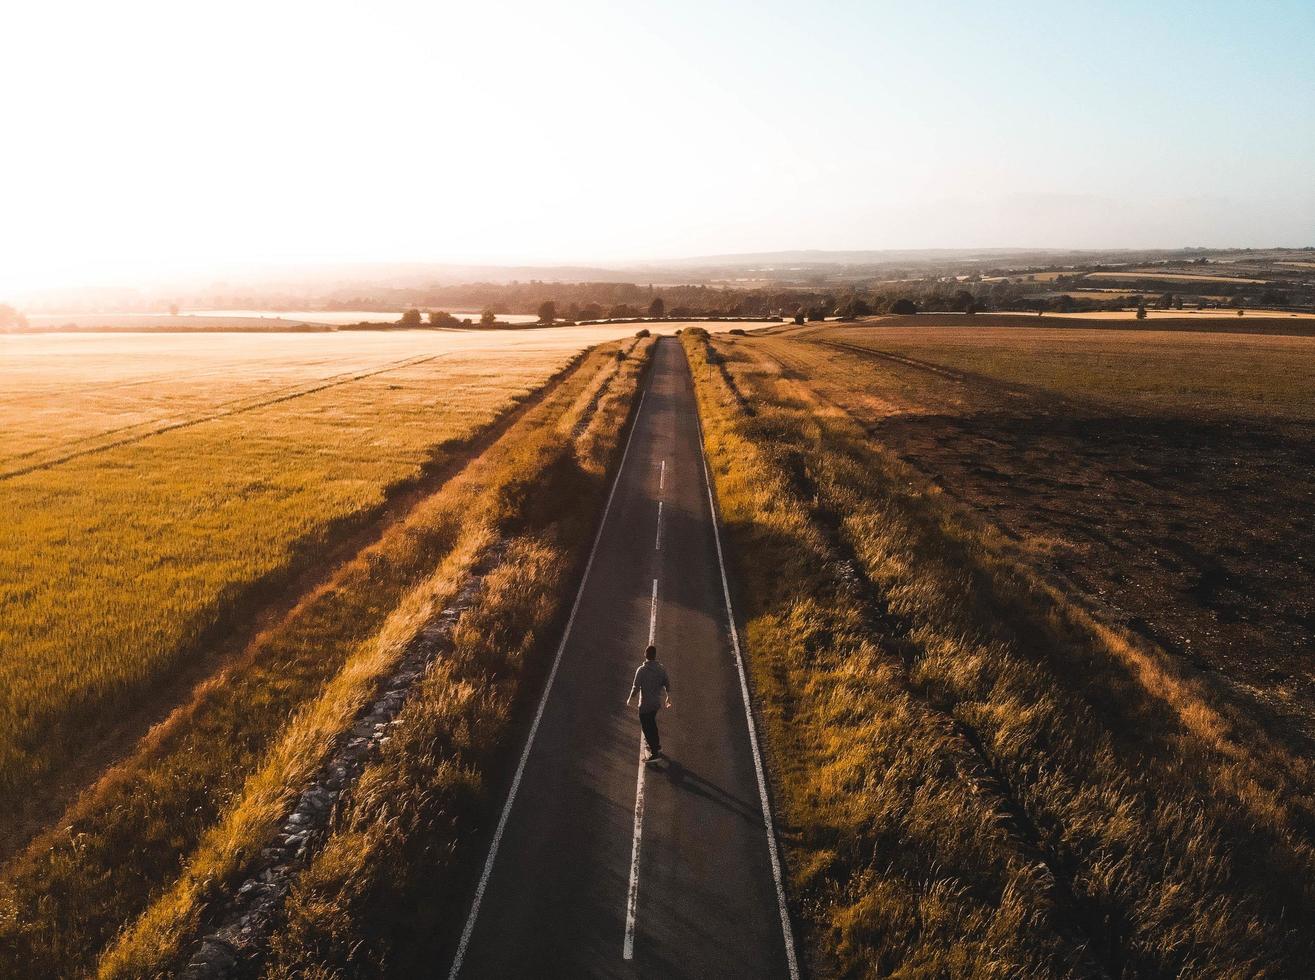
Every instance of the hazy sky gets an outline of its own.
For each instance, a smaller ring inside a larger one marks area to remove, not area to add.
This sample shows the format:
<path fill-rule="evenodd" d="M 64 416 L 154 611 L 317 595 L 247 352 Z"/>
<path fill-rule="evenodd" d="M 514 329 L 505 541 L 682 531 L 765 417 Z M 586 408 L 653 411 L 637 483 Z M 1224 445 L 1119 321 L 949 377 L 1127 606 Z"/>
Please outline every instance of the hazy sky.
<path fill-rule="evenodd" d="M 0 31 L 0 291 L 250 263 L 354 260 L 601 261 L 804 247 L 1315 245 L 1315 2 L 974 2 L 541 2 L 366 0 L 183 2 L 40 2 L 3 4 Z"/>

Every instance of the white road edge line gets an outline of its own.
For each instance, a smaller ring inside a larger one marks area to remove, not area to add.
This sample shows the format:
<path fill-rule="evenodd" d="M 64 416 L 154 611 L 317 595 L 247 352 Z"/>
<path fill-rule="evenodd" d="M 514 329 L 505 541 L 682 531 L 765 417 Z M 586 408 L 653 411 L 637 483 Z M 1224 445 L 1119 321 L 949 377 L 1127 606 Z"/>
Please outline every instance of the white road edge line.
<path fill-rule="evenodd" d="M 637 913 L 640 854 L 644 812 L 646 763 L 644 757 L 644 740 L 641 732 L 639 743 L 639 755 L 632 841 L 632 851 L 628 892 L 625 931 L 623 945 L 623 960 L 633 960 Z M 655 641 L 658 583 L 656 577 L 653 581 L 649 634 L 648 641 L 650 645 Z"/>
<path fill-rule="evenodd" d="M 662 516 L 663 510 L 663 501 L 659 500 L 658 507 L 655 543 L 655 550 L 660 551 L 661 547 Z"/>
<path fill-rule="evenodd" d="M 634 435 L 638 428 L 647 390 L 646 386 L 641 395 L 618 469 L 611 488 L 567 622 L 533 720 L 506 800 L 499 819 L 490 848 L 448 977 L 455 980 L 459 975 L 500 845 L 559 666 L 572 629 L 620 480 L 624 472 Z"/>
<path fill-rule="evenodd" d="M 714 537 L 733 652 L 739 678 L 757 781 L 771 865 L 777 894 L 778 906 L 789 972 L 791 980 L 799 980 L 799 971 L 792 928 L 784 889 L 782 868 L 776 838 L 759 743 L 751 705 L 751 701 L 730 594 L 719 528 L 719 516 L 711 484 L 701 420 L 697 412 L 697 398 L 696 394 L 696 422 L 698 426 L 700 451 L 714 530 Z"/>

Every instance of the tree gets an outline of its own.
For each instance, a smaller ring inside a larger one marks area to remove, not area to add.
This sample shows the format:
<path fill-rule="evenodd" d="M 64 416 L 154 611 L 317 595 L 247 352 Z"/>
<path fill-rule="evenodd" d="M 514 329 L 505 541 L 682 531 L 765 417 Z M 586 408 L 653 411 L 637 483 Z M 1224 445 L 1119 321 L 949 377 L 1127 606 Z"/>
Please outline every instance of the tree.
<path fill-rule="evenodd" d="M 1075 305 L 1072 296 L 1063 293 L 1058 299 L 1058 308 L 1060 313 L 1069 313 L 1073 311 Z"/>
<path fill-rule="evenodd" d="M 428 315 L 429 324 L 433 327 L 454 327 L 458 325 L 457 318 L 445 311 L 431 311 Z"/>
<path fill-rule="evenodd" d="M 538 308 L 538 313 L 539 323 L 545 325 L 551 325 L 556 318 L 556 306 L 554 301 L 550 300 L 545 300 Z"/>
<path fill-rule="evenodd" d="M 178 304 L 174 303 L 169 305 L 169 314 L 172 316 L 177 316 L 179 313 L 179 308 Z"/>
<path fill-rule="evenodd" d="M 918 311 L 917 306 L 912 300 L 905 298 L 900 298 L 893 303 L 890 309 L 891 313 L 897 315 L 915 315 Z"/>
<path fill-rule="evenodd" d="M 1139 300 L 1136 313 L 1136 319 L 1141 320 L 1146 319 L 1147 313 L 1144 301 Z"/>
<path fill-rule="evenodd" d="M 958 290 L 953 297 L 953 309 L 959 312 L 966 313 L 971 312 L 975 307 L 973 294 L 965 290 Z"/>
<path fill-rule="evenodd" d="M 417 328 L 421 326 L 422 322 L 422 317 L 419 310 L 414 308 L 406 311 L 401 316 L 400 323 L 403 327 L 412 328 Z"/>
<path fill-rule="evenodd" d="M 801 307 L 796 310 L 793 316 L 793 322 L 797 325 L 802 325 L 805 323 L 806 311 Z"/>
<path fill-rule="evenodd" d="M 480 325 L 486 327 L 490 327 L 494 325 L 496 321 L 496 315 L 492 309 L 487 308 L 481 313 L 480 320 Z"/>
<path fill-rule="evenodd" d="M 841 303 L 835 311 L 835 315 L 842 320 L 851 320 L 863 316 L 871 315 L 871 308 L 867 301 L 858 296 L 851 296 Z"/>
<path fill-rule="evenodd" d="M 653 299 L 648 308 L 648 316 L 656 318 L 661 318 L 665 316 L 665 302 L 659 295 Z"/>
<path fill-rule="evenodd" d="M 8 330 L 23 329 L 28 326 L 28 322 L 24 316 L 11 306 L 0 304 L 0 330 Z"/>

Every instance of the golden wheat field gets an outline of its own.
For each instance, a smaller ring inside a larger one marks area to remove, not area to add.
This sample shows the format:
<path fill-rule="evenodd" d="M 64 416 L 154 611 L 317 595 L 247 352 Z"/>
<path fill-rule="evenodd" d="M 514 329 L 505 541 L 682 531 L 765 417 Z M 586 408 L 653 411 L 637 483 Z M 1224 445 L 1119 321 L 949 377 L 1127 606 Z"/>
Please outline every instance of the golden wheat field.
<path fill-rule="evenodd" d="M 0 534 L 0 790 L 5 796 L 55 775 L 64 753 L 77 751 L 83 724 L 104 725 L 192 656 L 208 628 L 291 570 L 311 566 L 336 534 L 384 503 L 388 489 L 434 465 L 565 364 L 584 346 L 634 331 L 619 327 L 471 335 L 459 332 L 333 333 L 302 335 L 177 334 L 6 337 L 0 364 L 0 409 L 5 421 L 0 447 L 0 504 L 8 517 Z"/>

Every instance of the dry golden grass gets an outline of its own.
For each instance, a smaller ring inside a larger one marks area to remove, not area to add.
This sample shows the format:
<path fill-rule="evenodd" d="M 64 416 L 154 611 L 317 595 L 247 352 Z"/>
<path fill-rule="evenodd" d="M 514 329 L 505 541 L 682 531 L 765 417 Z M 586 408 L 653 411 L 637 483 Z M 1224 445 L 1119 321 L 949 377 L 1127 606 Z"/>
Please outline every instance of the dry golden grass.
<path fill-rule="evenodd" d="M 178 881 L 127 931 L 101 961 L 98 973 L 109 978 L 152 975 L 177 959 L 214 898 L 212 882 L 232 882 L 266 840 L 323 755 L 330 736 L 345 727 L 377 677 L 394 663 L 410 637 L 457 590 L 461 579 L 500 538 L 505 557 L 484 580 L 478 600 L 457 624 L 451 653 L 436 662 L 397 722 L 380 759 L 368 768 L 325 848 L 294 898 L 293 929 L 276 940 L 280 958 L 297 961 L 296 975 L 306 975 L 307 962 L 330 947 L 349 960 L 363 955 L 362 946 L 382 940 L 369 923 L 352 921 L 362 912 L 349 888 L 401 887 L 400 869 L 388 866 L 388 857 L 422 846 L 450 854 L 456 835 L 417 841 L 419 814 L 455 793 L 469 820 L 477 811 L 481 775 L 509 721 L 512 701 L 524 678 L 521 661 L 533 654 L 568 594 L 563 582 L 585 538 L 652 342 L 647 340 L 622 362 L 604 348 L 581 384 L 569 388 L 511 440 L 494 447 L 444 493 L 441 505 L 449 514 L 481 514 L 462 531 L 456 547 L 436 573 L 415 587 L 319 699 L 290 726 L 262 769 L 250 778 L 240 797 L 202 842 Z M 307 892 L 332 886 L 333 900 L 304 905 Z M 433 891 L 439 862 L 425 864 L 423 888 Z M 564 465 L 572 474 L 569 487 L 545 475 Z M 504 539 L 499 527 L 530 528 Z M 370 912 L 380 914 L 376 893 Z M 395 893 L 390 908 L 407 897 Z"/>
<path fill-rule="evenodd" d="M 10 517 L 0 534 L 0 798 L 37 797 L 118 713 L 149 703 L 153 687 L 199 656 L 217 624 L 250 615 L 268 588 L 315 564 L 337 540 L 384 504 L 390 488 L 459 456 L 465 442 L 572 358 L 593 333 L 544 336 L 519 334 L 473 339 L 463 334 L 333 334 L 284 336 L 8 337 L 2 378 L 7 426 L 0 450 L 0 502 Z M 0 824 L 10 818 L 11 806 L 0 804 Z"/>
<path fill-rule="evenodd" d="M 803 370 L 792 378 L 757 349 L 780 338 L 717 343 L 736 397 L 716 374 L 695 370 L 719 495 L 733 546 L 751 660 L 772 746 L 798 906 L 823 972 L 844 975 L 1107 975 L 1296 976 L 1313 955 L 1312 769 L 1156 651 L 1101 623 L 1015 562 L 1006 547 L 869 438 L 860 425 L 815 395 Z M 696 360 L 705 356 L 701 339 L 686 342 Z"/>
<path fill-rule="evenodd" d="M 65 819 L 69 827 L 40 837 L 7 868 L 0 884 L 0 972 L 66 975 L 83 970 L 115 931 L 183 868 L 208 869 L 179 881 L 142 928 L 187 920 L 193 905 L 213 899 L 217 875 L 248 857 L 298 779 L 320 758 L 334 724 L 349 715 L 372 681 L 396 657 L 401 637 L 419 608 L 441 600 L 447 582 L 476 553 L 502 512 L 491 501 L 506 499 L 531 504 L 523 489 L 544 461 L 542 443 L 561 443 L 557 429 L 585 393 L 618 370 L 611 350 L 595 352 L 440 493 L 425 500 L 260 637 L 225 672 L 205 684 L 126 759 L 86 793 Z M 471 514 L 483 512 L 485 522 L 471 522 Z"/>
<path fill-rule="evenodd" d="M 942 367 L 1006 382 L 1097 399 L 1119 405 L 1136 405 L 1185 413 L 1206 412 L 1304 419 L 1315 419 L 1315 385 L 1310 384 L 1310 366 L 1315 356 L 1315 337 L 1178 331 L 991 327 L 989 319 L 980 317 L 976 325 L 932 330 L 916 327 L 855 328 L 799 334 L 912 358 Z"/>
<path fill-rule="evenodd" d="M 988 373 L 956 374 L 935 362 L 953 363 L 964 333 L 930 328 L 917 334 L 923 359 L 873 355 L 821 342 L 842 332 L 812 334 L 817 344 L 762 339 L 754 347 L 860 421 L 874 440 L 915 467 L 974 517 L 1016 542 L 1021 557 L 1117 622 L 1126 623 L 1189 667 L 1223 679 L 1244 715 L 1263 717 L 1289 735 L 1309 730 L 1315 702 L 1303 651 L 1309 649 L 1314 607 L 1305 585 L 1312 545 L 1307 478 L 1314 429 L 1305 420 L 1311 396 L 1275 411 L 1271 402 L 1242 397 L 1235 382 L 1237 342 L 1247 345 L 1253 362 L 1244 379 L 1248 385 L 1270 380 L 1281 393 L 1295 372 L 1292 344 L 1310 344 L 1308 339 L 1173 334 L 1170 359 L 1151 337 L 1144 363 L 1155 397 L 1128 390 L 1124 375 L 1136 372 L 1135 340 L 1115 330 L 1085 334 L 1071 364 L 1056 373 L 1049 365 L 1066 357 L 1063 348 L 1049 349 L 1056 331 L 1003 331 L 993 356 L 1026 385 L 1002 384 Z M 1176 397 L 1161 375 L 1167 359 L 1189 363 L 1177 376 L 1192 386 Z M 1082 370 L 1093 354 L 1116 361 L 1117 371 Z M 940 358 L 939 341 L 951 351 Z"/>
<path fill-rule="evenodd" d="M 469 528 L 432 576 L 410 590 L 378 631 L 357 650 L 319 696 L 299 710 L 257 770 L 248 777 L 237 797 L 203 836 L 177 880 L 119 938 L 102 959 L 97 972 L 105 976 L 133 977 L 153 974 L 198 923 L 209 902 L 217 898 L 215 882 L 231 882 L 269 840 L 294 803 L 298 791 L 312 779 L 337 735 L 347 728 L 367 702 L 379 679 L 393 668 L 419 629 L 456 595 L 462 581 L 494 538 L 490 528 L 482 523 Z"/>

